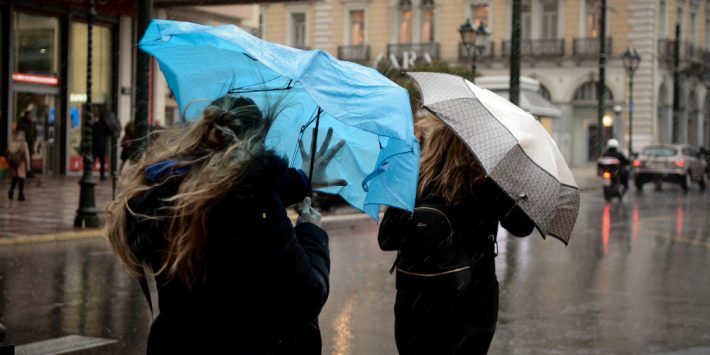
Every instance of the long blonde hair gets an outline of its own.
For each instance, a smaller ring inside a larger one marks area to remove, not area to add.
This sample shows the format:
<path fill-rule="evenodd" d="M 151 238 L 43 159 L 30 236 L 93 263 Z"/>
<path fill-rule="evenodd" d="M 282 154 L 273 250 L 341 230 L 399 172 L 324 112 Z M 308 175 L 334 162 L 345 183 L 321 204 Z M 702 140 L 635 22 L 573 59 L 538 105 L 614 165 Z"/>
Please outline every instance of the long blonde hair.
<path fill-rule="evenodd" d="M 447 204 L 455 204 L 464 200 L 469 197 L 474 196 L 475 190 L 485 179 L 484 171 L 476 159 L 463 141 L 448 127 L 439 120 L 432 118 L 425 118 L 417 124 L 429 132 L 424 139 L 425 144 L 420 161 L 420 170 L 417 194 L 418 199 L 424 198 L 428 194 L 436 194 L 442 196 Z"/>
<path fill-rule="evenodd" d="M 178 279 L 190 287 L 202 276 L 203 280 L 207 272 L 204 260 L 205 248 L 208 236 L 208 218 L 211 207 L 217 204 L 227 192 L 240 183 L 248 169 L 253 157 L 264 150 L 264 140 L 278 110 L 273 106 L 270 112 L 262 113 L 252 100 L 228 96 L 224 96 L 208 105 L 204 111 L 201 119 L 190 125 L 174 127 L 162 132 L 157 140 L 151 143 L 140 160 L 126 169 L 119 180 L 121 192 L 108 207 L 106 233 L 108 240 L 119 259 L 133 275 L 142 275 L 144 260 L 140 260 L 132 251 L 129 239 L 136 237 L 127 235 L 126 226 L 130 214 L 136 218 L 159 219 L 166 222 L 168 228 L 163 234 L 166 244 L 160 267 L 154 274 L 166 273 L 168 280 Z M 164 216 L 148 216 L 135 213 L 129 206 L 129 201 L 148 190 L 172 180 L 168 178 L 161 182 L 151 183 L 145 179 L 146 169 L 154 164 L 172 159 L 177 160 L 176 168 L 189 167 L 189 171 L 182 179 L 177 194 L 166 198 L 169 205 Z"/>

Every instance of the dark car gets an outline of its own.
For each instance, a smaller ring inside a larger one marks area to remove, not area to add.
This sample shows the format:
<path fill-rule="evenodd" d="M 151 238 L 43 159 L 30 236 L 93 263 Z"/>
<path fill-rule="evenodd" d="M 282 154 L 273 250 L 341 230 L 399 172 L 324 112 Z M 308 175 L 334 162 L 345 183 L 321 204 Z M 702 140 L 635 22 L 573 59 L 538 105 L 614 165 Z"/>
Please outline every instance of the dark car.
<path fill-rule="evenodd" d="M 663 182 L 667 182 L 679 184 L 684 191 L 688 191 L 691 183 L 696 182 L 703 191 L 706 185 L 706 162 L 701 156 L 699 148 L 691 145 L 683 144 L 665 145 L 653 145 L 645 147 L 637 158 L 633 160 L 634 172 L 634 182 L 637 189 L 641 190 L 644 184 L 648 182 L 654 182 L 659 189 Z"/>

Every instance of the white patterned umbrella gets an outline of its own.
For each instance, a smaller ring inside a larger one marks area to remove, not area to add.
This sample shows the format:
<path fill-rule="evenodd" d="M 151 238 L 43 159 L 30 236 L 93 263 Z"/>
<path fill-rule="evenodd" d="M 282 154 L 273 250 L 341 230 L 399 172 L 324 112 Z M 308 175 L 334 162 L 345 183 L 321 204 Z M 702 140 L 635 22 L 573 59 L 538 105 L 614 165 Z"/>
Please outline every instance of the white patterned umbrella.
<path fill-rule="evenodd" d="M 531 115 L 505 99 L 490 91 L 479 87 L 461 77 L 444 73 L 410 72 L 409 76 L 415 80 L 421 90 L 423 106 L 437 116 L 461 138 L 481 164 L 487 175 L 505 191 L 534 223 L 543 236 L 551 235 L 568 244 L 578 213 L 580 200 L 578 188 L 570 170 L 555 143 L 540 123 Z"/>

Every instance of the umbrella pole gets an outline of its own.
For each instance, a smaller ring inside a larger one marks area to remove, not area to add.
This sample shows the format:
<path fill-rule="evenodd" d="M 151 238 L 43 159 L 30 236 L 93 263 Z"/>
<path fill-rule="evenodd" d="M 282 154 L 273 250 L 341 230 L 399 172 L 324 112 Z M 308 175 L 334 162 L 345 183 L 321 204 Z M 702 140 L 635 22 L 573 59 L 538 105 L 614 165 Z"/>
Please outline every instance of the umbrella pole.
<path fill-rule="evenodd" d="M 315 128 L 313 132 L 313 137 L 311 149 L 311 159 L 308 177 L 308 181 L 309 195 L 312 195 L 312 178 L 314 166 L 315 157 L 316 153 L 317 138 L 319 126 L 319 119 L 322 112 L 322 108 L 318 107 L 316 117 L 315 124 Z"/>

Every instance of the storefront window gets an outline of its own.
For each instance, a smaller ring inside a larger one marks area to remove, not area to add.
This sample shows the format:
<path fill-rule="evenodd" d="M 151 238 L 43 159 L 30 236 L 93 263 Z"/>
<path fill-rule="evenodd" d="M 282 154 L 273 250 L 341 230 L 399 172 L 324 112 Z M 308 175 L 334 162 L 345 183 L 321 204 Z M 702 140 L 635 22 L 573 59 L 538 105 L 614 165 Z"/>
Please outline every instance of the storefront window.
<path fill-rule="evenodd" d="M 421 16 L 422 20 L 421 27 L 421 42 L 434 42 L 435 17 L 434 0 L 426 0 L 421 2 L 422 12 Z"/>
<path fill-rule="evenodd" d="M 59 38 L 59 23 L 57 18 L 31 15 L 23 13 L 16 13 L 14 17 L 13 29 L 15 34 L 14 56 L 13 71 L 16 73 L 23 73 L 56 76 L 58 71 L 58 62 L 59 52 L 58 48 Z"/>
<path fill-rule="evenodd" d="M 71 116 L 69 125 L 70 137 L 69 142 L 70 146 L 69 157 L 69 171 L 83 171 L 82 161 L 80 154 L 81 130 L 83 107 L 87 100 L 87 68 L 88 26 L 84 23 L 73 23 L 71 28 L 72 44 L 70 62 L 71 67 L 70 102 L 71 106 L 70 111 Z M 101 112 L 110 108 L 111 90 L 112 55 L 111 30 L 103 26 L 93 25 L 92 54 L 92 106 L 94 112 Z"/>
<path fill-rule="evenodd" d="M 413 17 L 411 1 L 407 0 L 401 0 L 399 6 L 399 43 L 412 43 L 412 21 Z"/>
<path fill-rule="evenodd" d="M 365 43 L 365 14 L 364 10 L 350 10 L 350 45 L 361 45 Z"/>

